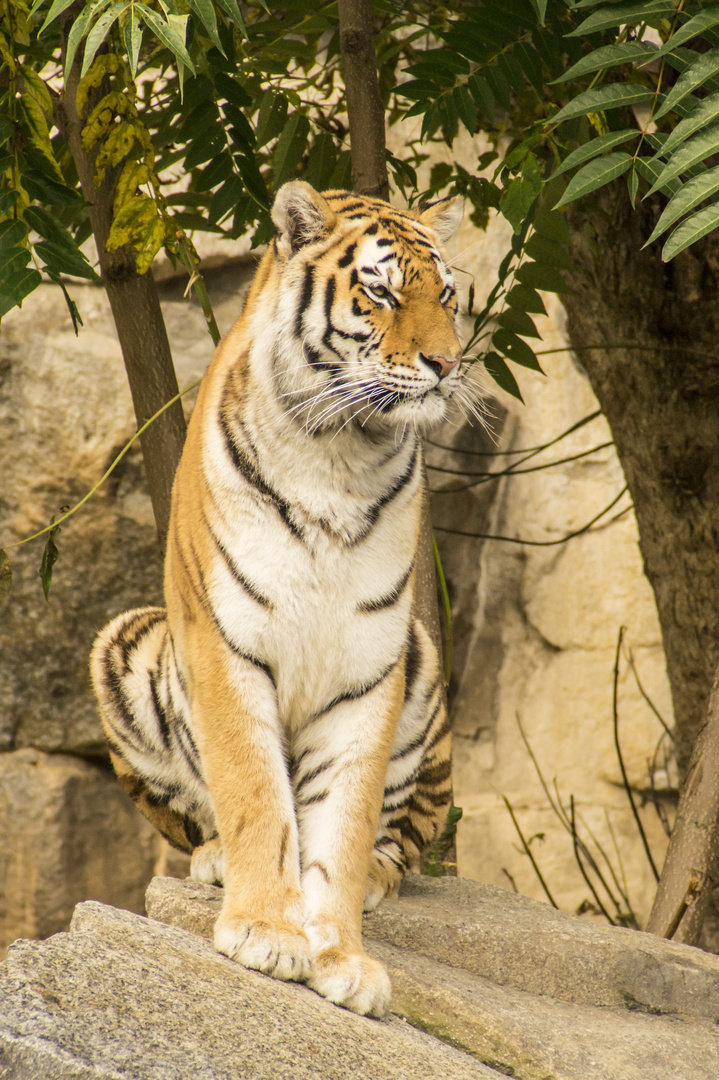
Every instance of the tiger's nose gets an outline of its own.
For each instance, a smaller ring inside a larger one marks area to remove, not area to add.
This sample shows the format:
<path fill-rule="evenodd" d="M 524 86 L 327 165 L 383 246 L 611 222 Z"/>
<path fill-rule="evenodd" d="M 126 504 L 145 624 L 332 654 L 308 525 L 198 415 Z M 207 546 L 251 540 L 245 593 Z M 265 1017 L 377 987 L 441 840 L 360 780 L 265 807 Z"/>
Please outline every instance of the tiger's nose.
<path fill-rule="evenodd" d="M 460 358 L 449 359 L 441 355 L 435 355 L 430 357 L 420 354 L 420 358 L 437 376 L 440 380 L 448 375 L 460 362 Z"/>

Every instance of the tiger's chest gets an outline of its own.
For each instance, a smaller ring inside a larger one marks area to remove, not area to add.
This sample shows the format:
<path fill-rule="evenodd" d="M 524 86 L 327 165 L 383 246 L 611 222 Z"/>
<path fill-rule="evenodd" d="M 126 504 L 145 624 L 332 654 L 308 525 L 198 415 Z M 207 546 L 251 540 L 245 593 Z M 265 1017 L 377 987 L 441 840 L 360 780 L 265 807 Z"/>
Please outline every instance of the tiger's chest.
<path fill-rule="evenodd" d="M 271 670 L 277 690 L 280 717 L 292 729 L 325 709 L 333 700 L 366 687 L 401 656 L 407 637 L 413 593 L 413 572 L 419 525 L 419 453 L 413 440 L 372 480 L 370 464 L 359 491 L 335 460 L 317 468 L 317 456 L 284 458 L 276 447 L 257 460 L 257 474 L 235 475 L 232 488 L 227 487 L 223 533 L 215 549 L 208 581 L 212 605 L 227 634 L 240 650 L 257 658 Z"/>

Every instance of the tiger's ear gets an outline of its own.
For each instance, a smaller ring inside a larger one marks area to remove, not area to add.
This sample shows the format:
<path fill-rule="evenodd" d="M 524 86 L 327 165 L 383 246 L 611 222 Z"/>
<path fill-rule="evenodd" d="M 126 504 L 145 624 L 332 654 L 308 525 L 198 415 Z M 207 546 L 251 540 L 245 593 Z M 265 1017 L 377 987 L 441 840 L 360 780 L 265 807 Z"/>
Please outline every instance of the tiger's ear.
<path fill-rule="evenodd" d="M 294 181 L 284 184 L 278 191 L 271 212 L 272 220 L 278 232 L 277 241 L 279 251 L 289 258 L 303 247 L 321 239 L 330 233 L 337 223 L 337 219 L 326 200 L 307 183 L 302 181 Z"/>
<path fill-rule="evenodd" d="M 456 232 L 462 221 L 464 214 L 464 199 L 460 196 L 451 196 L 429 203 L 421 204 L 418 220 L 433 230 L 441 241 L 446 241 Z"/>

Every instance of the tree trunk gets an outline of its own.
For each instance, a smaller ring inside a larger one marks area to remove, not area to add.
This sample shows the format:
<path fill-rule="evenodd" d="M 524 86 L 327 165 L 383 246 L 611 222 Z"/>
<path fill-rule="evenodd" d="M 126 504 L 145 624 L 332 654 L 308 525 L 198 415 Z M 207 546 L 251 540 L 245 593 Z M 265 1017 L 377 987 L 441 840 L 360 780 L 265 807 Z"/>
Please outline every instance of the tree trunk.
<path fill-rule="evenodd" d="M 658 200 L 649 200 L 632 211 L 624 184 L 616 183 L 600 191 L 585 214 L 575 209 L 570 214 L 574 248 L 573 293 L 565 299 L 570 341 L 584 367 L 610 426 L 635 507 L 645 571 L 656 598 L 675 713 L 677 756 L 681 772 L 685 774 L 719 659 L 719 454 L 719 296 L 718 292 L 719 242 L 715 237 L 699 243 L 666 265 L 660 261 L 660 244 L 641 251 L 661 209 Z M 595 350 L 582 347 L 599 344 L 609 347 Z"/>
<path fill-rule="evenodd" d="M 657 893 L 646 929 L 650 932 L 686 944 L 697 944 L 704 919 L 718 881 L 719 851 L 719 669 L 717 669 L 707 705 L 703 724 L 695 743 Z"/>
<path fill-rule="evenodd" d="M 116 326 L 128 376 L 137 421 L 139 427 L 178 393 L 178 386 L 165 326 L 154 281 L 150 273 L 139 275 L 136 268 L 134 251 L 126 245 L 115 252 L 107 252 L 107 241 L 112 223 L 113 199 L 117 170 L 109 170 L 99 188 L 94 188 L 96 150 L 86 155 L 81 146 L 82 118 L 77 115 L 76 102 L 80 60 L 76 60 L 69 74 L 65 90 L 56 109 L 56 121 L 71 150 L 88 210 L 99 258 L 102 276 Z M 185 422 L 181 402 L 177 401 L 152 423 L 140 440 L 159 539 L 163 550 L 168 527 L 172 485 L 185 437 Z M 107 88 L 102 87 L 90 98 L 87 113 Z"/>
<path fill-rule="evenodd" d="M 352 154 L 352 189 L 365 196 L 388 199 L 389 189 L 385 148 L 385 117 L 379 87 L 372 19 L 371 0 L 338 0 L 340 46 L 345 87 Z"/>

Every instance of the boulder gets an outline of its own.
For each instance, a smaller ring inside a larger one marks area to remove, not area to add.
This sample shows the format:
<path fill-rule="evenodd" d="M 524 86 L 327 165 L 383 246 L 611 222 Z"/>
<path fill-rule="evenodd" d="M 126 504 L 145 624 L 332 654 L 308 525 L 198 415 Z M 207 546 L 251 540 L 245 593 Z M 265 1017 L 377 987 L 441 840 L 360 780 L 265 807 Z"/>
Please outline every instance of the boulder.
<path fill-rule="evenodd" d="M 243 968 L 216 953 L 209 943 L 189 932 L 89 901 L 77 907 L 69 933 L 59 934 L 42 943 L 21 941 L 12 946 L 0 972 L 0 1076 L 9 1080 L 301 1080 L 320 1077 L 351 1080 L 499 1080 L 499 1075 L 476 1060 L 393 1017 L 381 1023 L 341 1010 L 302 986 L 280 982 Z"/>
<path fill-rule="evenodd" d="M 157 845 L 157 833 L 137 812 L 109 769 L 68 755 L 49 755 L 30 748 L 0 755 L 0 884 L 0 951 L 18 936 L 43 937 L 67 928 L 77 901 L 92 898 L 142 912 L 145 886 L 152 873 Z"/>
<path fill-rule="evenodd" d="M 533 1080 L 716 1080 L 719 1057 L 719 958 L 636 931 L 589 923 L 527 898 L 462 879 L 410 876 L 405 880 L 398 900 L 387 901 L 364 919 L 365 944 L 371 955 L 387 964 L 393 983 L 392 1012 L 470 1054 L 504 1074 Z M 147 907 L 150 916 L 209 938 L 222 900 L 222 889 L 193 882 L 156 878 L 148 888 Z"/>

